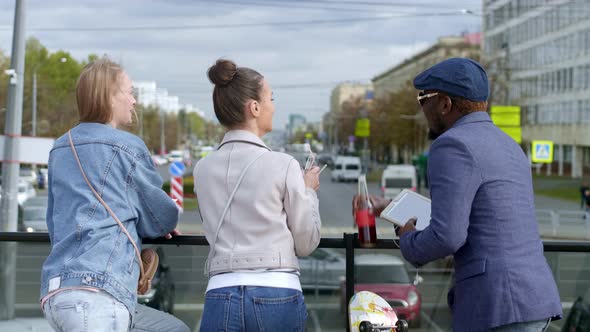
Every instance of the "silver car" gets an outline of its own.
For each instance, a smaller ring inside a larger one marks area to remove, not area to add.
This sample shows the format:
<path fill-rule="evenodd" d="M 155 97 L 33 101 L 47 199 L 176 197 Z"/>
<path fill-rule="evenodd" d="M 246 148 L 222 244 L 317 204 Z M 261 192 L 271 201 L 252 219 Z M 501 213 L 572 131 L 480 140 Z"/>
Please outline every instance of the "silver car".
<path fill-rule="evenodd" d="M 346 260 L 345 255 L 336 249 L 324 248 L 317 248 L 310 256 L 304 257 L 299 257 L 300 273 L 300 281 L 303 289 L 312 290 L 338 290 L 341 282 L 345 277 L 345 272 Z"/>
<path fill-rule="evenodd" d="M 48 196 L 38 196 L 27 199 L 19 208 L 19 230 L 29 232 L 47 232 L 46 213 L 48 205 Z"/>

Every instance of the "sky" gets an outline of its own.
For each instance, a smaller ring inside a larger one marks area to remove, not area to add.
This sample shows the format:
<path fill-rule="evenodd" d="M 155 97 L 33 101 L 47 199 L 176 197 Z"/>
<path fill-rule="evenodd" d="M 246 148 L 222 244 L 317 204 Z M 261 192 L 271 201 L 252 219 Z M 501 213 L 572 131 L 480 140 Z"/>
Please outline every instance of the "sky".
<path fill-rule="evenodd" d="M 273 90 L 276 109 L 273 124 L 275 129 L 285 128 L 290 114 L 301 114 L 310 122 L 318 121 L 329 109 L 330 92 L 338 83 L 346 81 L 369 83 L 372 78 L 434 44 L 439 37 L 481 31 L 481 0 L 278 0 L 25 0 L 27 37 L 34 36 L 51 51 L 65 50 L 81 61 L 92 53 L 105 55 L 122 64 L 133 80 L 156 80 L 158 87 L 168 89 L 170 95 L 178 95 L 182 104 L 189 103 L 200 109 L 210 119 L 215 119 L 211 99 L 213 85 L 207 80 L 206 71 L 219 58 L 231 59 L 239 66 L 252 68 L 264 75 Z M 0 50 L 11 55 L 15 0 L 0 0 Z M 463 8 L 476 14 L 461 14 Z"/>

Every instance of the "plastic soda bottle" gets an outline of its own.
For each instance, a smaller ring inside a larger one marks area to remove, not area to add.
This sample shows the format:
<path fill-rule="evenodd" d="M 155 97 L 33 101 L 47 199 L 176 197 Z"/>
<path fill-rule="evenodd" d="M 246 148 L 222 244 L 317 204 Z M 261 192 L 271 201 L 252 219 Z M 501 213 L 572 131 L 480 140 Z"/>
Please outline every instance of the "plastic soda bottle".
<path fill-rule="evenodd" d="M 357 224 L 360 246 L 366 248 L 376 247 L 377 236 L 376 238 L 375 218 L 373 208 L 369 198 L 366 179 L 366 176 L 363 174 L 358 177 L 358 194 L 359 198 L 356 203 L 355 222 Z"/>

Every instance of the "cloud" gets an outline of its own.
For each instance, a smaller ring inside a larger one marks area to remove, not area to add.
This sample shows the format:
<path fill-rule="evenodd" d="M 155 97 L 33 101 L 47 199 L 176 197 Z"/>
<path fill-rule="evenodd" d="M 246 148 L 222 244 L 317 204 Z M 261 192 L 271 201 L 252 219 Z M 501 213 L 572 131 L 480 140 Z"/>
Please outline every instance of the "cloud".
<path fill-rule="evenodd" d="M 58 0 L 52 1 L 32 0 L 27 2 L 26 28 L 72 28 L 68 31 L 28 31 L 26 36 L 35 36 L 52 51 L 63 49 L 82 61 L 91 53 L 110 55 L 115 61 L 120 61 L 134 80 L 155 80 L 171 94 L 180 96 L 181 103 L 191 103 L 212 117 L 211 93 L 212 87 L 206 76 L 206 70 L 218 58 L 222 57 L 234 60 L 238 65 L 250 67 L 262 73 L 274 88 L 276 99 L 275 127 L 284 127 L 290 113 L 299 113 L 316 122 L 329 108 L 330 91 L 339 82 L 347 80 L 367 80 L 433 44 L 439 36 L 479 30 L 480 20 L 471 16 L 400 17 L 383 19 L 389 15 L 409 15 L 434 11 L 449 12 L 464 7 L 481 12 L 481 1 L 457 1 L 431 9 L 424 1 L 416 0 L 414 6 L 404 7 L 349 6 L 338 3 L 333 10 L 311 9 L 302 7 L 327 7 L 331 5 L 289 1 L 272 2 L 256 1 L 246 6 L 238 0 L 200 1 L 178 0 L 163 1 L 153 0 L 86 0 L 80 1 Z M 11 48 L 14 1 L 0 1 L 0 27 L 10 28 L 0 31 L 0 48 L 9 53 Z M 160 29 L 139 30 L 89 31 L 78 29 L 92 27 L 160 27 Z M 268 22 L 304 22 L 309 23 L 247 27 L 247 25 Z M 324 23 L 329 20 L 342 20 L 334 23 Z M 358 13 L 345 9 L 358 8 Z M 354 21 L 365 17 L 367 21 Z"/>

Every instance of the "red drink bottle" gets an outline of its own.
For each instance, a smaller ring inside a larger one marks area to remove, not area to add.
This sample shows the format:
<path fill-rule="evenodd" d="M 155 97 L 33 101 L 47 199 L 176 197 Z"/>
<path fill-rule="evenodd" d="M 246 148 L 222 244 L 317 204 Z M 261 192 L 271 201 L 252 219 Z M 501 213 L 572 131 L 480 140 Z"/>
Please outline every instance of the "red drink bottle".
<path fill-rule="evenodd" d="M 361 175 L 358 180 L 358 194 L 359 198 L 356 203 L 355 221 L 357 225 L 358 229 L 359 242 L 361 247 L 367 248 L 376 247 L 376 238 L 375 218 L 372 205 L 369 198 L 365 174 Z"/>

